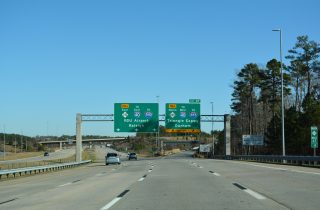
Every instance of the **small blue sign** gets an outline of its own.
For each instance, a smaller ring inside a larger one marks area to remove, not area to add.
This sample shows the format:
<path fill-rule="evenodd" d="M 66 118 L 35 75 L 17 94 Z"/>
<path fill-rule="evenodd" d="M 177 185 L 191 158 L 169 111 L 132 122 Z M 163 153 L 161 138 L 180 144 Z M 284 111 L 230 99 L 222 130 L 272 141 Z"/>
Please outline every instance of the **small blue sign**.
<path fill-rule="evenodd" d="M 140 118 L 140 114 L 141 116 L 140 112 L 134 112 L 134 117 L 139 118 Z"/>
<path fill-rule="evenodd" d="M 145 115 L 146 118 L 148 119 L 152 118 L 153 115 L 152 112 L 146 112 Z"/>
<path fill-rule="evenodd" d="M 180 112 L 180 117 L 182 118 L 186 118 L 186 112 Z"/>
<path fill-rule="evenodd" d="M 197 113 L 195 112 L 190 112 L 190 117 L 194 119 L 198 118 L 197 117 Z"/>

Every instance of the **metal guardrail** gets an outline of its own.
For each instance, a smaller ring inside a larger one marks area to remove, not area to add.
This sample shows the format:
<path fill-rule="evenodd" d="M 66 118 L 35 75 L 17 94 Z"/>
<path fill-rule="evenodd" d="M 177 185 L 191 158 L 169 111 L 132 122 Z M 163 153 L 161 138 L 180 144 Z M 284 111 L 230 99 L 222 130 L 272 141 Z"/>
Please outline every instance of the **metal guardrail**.
<path fill-rule="evenodd" d="M 92 162 L 91 160 L 86 160 L 88 161 L 74 162 L 60 164 L 56 164 L 44 166 L 29 167 L 23 168 L 14 169 L 6 170 L 0 170 L 0 178 L 1 180 L 2 176 L 6 176 L 8 179 L 9 175 L 11 175 L 15 178 L 18 173 L 21 177 L 22 174 L 27 175 L 25 174 L 30 174 L 34 173 L 34 174 L 43 172 L 59 170 L 67 168 L 69 168 L 81 165 Z"/>
<path fill-rule="evenodd" d="M 238 155 L 236 156 L 232 155 L 228 156 L 220 155 L 216 155 L 212 158 L 216 159 L 237 160 L 253 161 L 258 162 L 270 163 L 287 164 L 293 165 L 308 166 L 315 166 L 320 167 L 320 156 L 315 156 L 317 157 L 311 156 L 290 156 L 270 155 Z"/>

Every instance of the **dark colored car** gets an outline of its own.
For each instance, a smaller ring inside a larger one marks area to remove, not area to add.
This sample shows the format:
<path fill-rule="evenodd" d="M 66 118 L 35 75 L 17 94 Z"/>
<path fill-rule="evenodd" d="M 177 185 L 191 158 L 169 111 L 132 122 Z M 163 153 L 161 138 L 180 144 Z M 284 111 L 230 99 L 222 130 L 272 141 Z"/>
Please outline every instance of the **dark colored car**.
<path fill-rule="evenodd" d="M 133 159 L 137 160 L 137 156 L 136 153 L 130 153 L 128 156 L 129 161 L 130 160 Z"/>
<path fill-rule="evenodd" d="M 44 156 L 49 156 L 49 154 L 50 153 L 46 152 L 45 151 Z"/>

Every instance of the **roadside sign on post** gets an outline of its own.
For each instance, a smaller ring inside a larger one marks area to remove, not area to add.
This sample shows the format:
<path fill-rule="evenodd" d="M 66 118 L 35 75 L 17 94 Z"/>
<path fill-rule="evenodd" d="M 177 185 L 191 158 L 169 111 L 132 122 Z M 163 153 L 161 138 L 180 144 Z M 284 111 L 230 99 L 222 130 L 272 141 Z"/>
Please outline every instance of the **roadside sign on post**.
<path fill-rule="evenodd" d="M 311 148 L 315 148 L 314 149 L 318 148 L 318 128 L 314 126 L 312 126 L 311 129 Z"/>
<path fill-rule="evenodd" d="M 212 146 L 211 144 L 201 144 L 199 148 L 199 152 L 209 153 Z"/>
<path fill-rule="evenodd" d="M 249 145 L 250 146 L 256 146 L 254 145 L 263 146 L 264 144 L 264 139 L 263 135 L 242 135 L 242 145 L 245 146 Z"/>
<path fill-rule="evenodd" d="M 158 103 L 114 103 L 114 132 L 148 132 L 153 133 L 158 132 L 159 124 L 159 114 Z"/>
<path fill-rule="evenodd" d="M 167 103 L 166 106 L 166 113 L 165 120 L 166 132 L 179 133 L 199 133 L 201 132 L 200 125 L 200 104 L 180 103 Z"/>

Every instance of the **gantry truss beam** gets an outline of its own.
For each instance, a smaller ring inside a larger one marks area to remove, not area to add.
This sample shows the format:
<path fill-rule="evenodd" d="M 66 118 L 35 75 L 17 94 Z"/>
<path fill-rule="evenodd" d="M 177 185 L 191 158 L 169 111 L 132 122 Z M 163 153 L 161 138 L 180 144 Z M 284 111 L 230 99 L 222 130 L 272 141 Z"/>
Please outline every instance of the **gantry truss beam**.
<path fill-rule="evenodd" d="M 85 122 L 86 121 L 98 121 L 96 122 L 105 121 L 114 121 L 114 114 L 82 114 L 81 117 L 81 121 Z M 224 120 L 225 115 L 201 115 L 201 122 L 224 122 L 225 118 Z M 165 114 L 161 114 L 160 116 L 159 114 L 159 121 L 165 121 Z"/>

